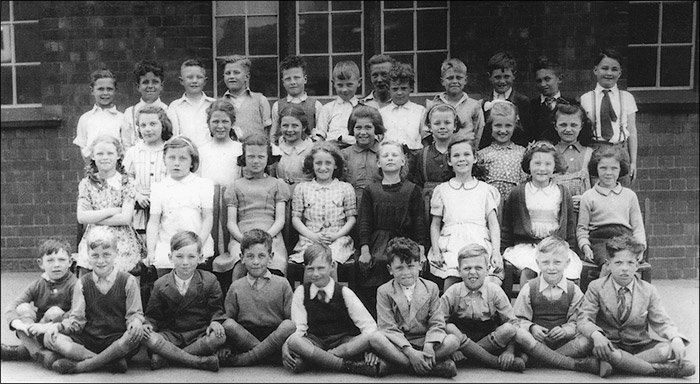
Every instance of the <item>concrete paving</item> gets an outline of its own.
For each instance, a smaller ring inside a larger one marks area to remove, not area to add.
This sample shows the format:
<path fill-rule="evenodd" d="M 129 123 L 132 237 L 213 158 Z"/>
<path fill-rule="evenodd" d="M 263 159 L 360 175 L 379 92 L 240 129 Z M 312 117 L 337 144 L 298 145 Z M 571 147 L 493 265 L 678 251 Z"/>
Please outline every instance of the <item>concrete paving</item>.
<path fill-rule="evenodd" d="M 553 382 L 603 382 L 618 383 L 627 382 L 690 383 L 699 381 L 699 373 L 684 379 L 671 379 L 614 374 L 606 380 L 590 374 L 543 368 L 532 368 L 522 373 L 503 372 L 484 368 L 460 367 L 455 378 L 447 379 L 419 377 L 403 374 L 398 374 L 379 379 L 343 373 L 319 372 L 307 372 L 295 375 L 290 373 L 280 366 L 265 366 L 238 368 L 224 368 L 216 373 L 180 368 L 167 368 L 157 371 L 150 371 L 146 353 L 142 350 L 130 363 L 128 372 L 124 374 L 114 374 L 103 371 L 64 376 L 45 369 L 33 362 L 0 362 L 0 382 L 40 382 L 44 383 L 63 382 L 130 382 L 134 383 L 149 382 L 204 382 L 208 383 L 223 382 L 307 382 L 330 383 L 379 382 L 423 383 L 454 382 L 546 383 Z M 666 306 L 668 312 L 679 328 L 691 340 L 686 357 L 699 368 L 699 287 L 698 280 L 659 280 L 652 283 L 657 286 Z M 3 310 L 39 273 L 2 272 L 0 281 L 2 289 L 0 295 Z M 18 338 L 9 329 L 3 315 L 1 325 L 1 341 L 7 344 L 19 344 Z"/>

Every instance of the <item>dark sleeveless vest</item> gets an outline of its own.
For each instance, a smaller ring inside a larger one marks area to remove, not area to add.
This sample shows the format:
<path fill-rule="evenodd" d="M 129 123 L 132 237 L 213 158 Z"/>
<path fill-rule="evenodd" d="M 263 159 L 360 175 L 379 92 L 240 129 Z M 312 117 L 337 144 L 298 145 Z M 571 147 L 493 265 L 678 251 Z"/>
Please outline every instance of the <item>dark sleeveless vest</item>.
<path fill-rule="evenodd" d="M 533 279 L 534 284 L 530 284 L 530 299 L 533 315 L 532 322 L 548 329 L 563 325 L 567 322 L 567 313 L 574 296 L 574 283 L 567 280 L 567 292 L 562 294 L 557 301 L 549 301 L 539 290 L 539 279 Z"/>
<path fill-rule="evenodd" d="M 92 272 L 81 277 L 81 282 L 83 286 L 83 293 L 85 300 L 85 310 L 86 322 L 83 332 L 97 339 L 107 339 L 116 335 L 121 336 L 126 330 L 126 285 L 129 275 L 124 272 L 118 272 L 114 283 L 110 289 L 106 294 L 102 294 L 98 289 L 92 277 Z"/>
<path fill-rule="evenodd" d="M 342 295 L 342 286 L 335 282 L 334 294 L 328 303 L 321 302 L 317 296 L 312 301 L 310 298 L 310 289 L 311 283 L 304 283 L 304 303 L 307 313 L 308 333 L 322 338 L 332 335 L 347 333 L 354 335 L 360 334 L 360 330 L 355 325 L 348 313 L 347 308 Z"/>

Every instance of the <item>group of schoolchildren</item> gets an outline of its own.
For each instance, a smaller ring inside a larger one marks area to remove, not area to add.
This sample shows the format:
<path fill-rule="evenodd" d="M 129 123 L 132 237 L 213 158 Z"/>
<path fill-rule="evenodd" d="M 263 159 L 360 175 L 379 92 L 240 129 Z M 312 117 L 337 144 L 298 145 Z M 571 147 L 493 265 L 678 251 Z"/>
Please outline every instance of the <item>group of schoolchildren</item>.
<path fill-rule="evenodd" d="M 306 93 L 306 64 L 300 56 L 289 56 L 279 64 L 286 95 L 271 106 L 262 94 L 249 90 L 251 60 L 241 56 L 225 57 L 222 80 L 228 89 L 221 99 L 209 98 L 203 91 L 207 78 L 202 62 L 192 59 L 182 63 L 179 80 L 186 93 L 168 106 L 159 99 L 164 83 L 164 69 L 153 61 L 140 61 L 134 71 L 141 100 L 122 114 L 113 104 L 117 80 L 109 70 L 92 73 L 93 109 L 79 118 L 76 141 L 86 162 L 86 176 L 79 184 L 77 218 L 86 227 L 76 254 L 76 275 L 71 270 L 71 246 L 55 238 L 41 244 L 39 264 L 45 273 L 6 309 L 6 317 L 22 345 L 2 345 L 2 360 L 35 359 L 45 367 L 66 374 L 99 369 L 125 373 L 129 359 L 145 346 L 153 370 L 172 364 L 207 370 L 276 362 L 296 373 L 317 368 L 379 377 L 398 372 L 454 378 L 458 364 L 480 364 L 497 369 L 522 372 L 527 367 L 542 365 L 608 376 L 615 371 L 674 377 L 693 376 L 696 367 L 684 358 L 688 342 L 665 313 L 656 289 L 635 274 L 647 243 L 636 193 L 626 187 L 636 176 L 637 141 L 634 97 L 617 88 L 622 58 L 613 50 L 602 51 L 595 61 L 596 89 L 581 96 L 579 102 L 561 97 L 562 66 L 542 55 L 532 67 L 541 95 L 531 100 L 513 89 L 516 59 L 502 51 L 487 63 L 492 90 L 480 101 L 466 95 L 467 67 L 459 59 L 444 60 L 440 77 L 445 90 L 422 106 L 409 100 L 416 77 L 411 66 L 377 54 L 367 62 L 374 90 L 361 100 L 355 95 L 362 78 L 354 61 L 338 61 L 331 76 L 338 97 L 324 105 Z M 520 271 L 521 290 L 513 306 L 501 287 L 506 261 Z M 602 266 L 601 278 L 591 283 L 584 295 L 577 284 L 584 261 Z M 337 283 L 340 267 L 356 269 L 356 281 L 348 286 Z M 142 289 L 150 269 L 158 276 L 152 288 Z M 301 270 L 302 282 L 295 290 L 291 273 Z M 651 339 L 649 327 L 664 340 Z"/>

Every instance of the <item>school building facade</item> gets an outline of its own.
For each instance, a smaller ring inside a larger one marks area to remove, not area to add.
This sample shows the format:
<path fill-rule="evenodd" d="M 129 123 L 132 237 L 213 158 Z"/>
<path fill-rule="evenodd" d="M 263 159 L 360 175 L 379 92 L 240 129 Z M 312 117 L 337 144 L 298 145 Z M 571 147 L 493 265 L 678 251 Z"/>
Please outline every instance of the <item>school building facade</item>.
<path fill-rule="evenodd" d="M 375 53 L 385 53 L 414 66 L 417 75 L 414 100 L 422 104 L 441 90 L 439 65 L 446 57 L 456 57 L 467 63 L 469 76 L 466 92 L 478 99 L 489 90 L 485 67 L 489 57 L 500 50 L 508 50 L 519 60 L 515 88 L 530 97 L 537 96 L 530 64 L 541 54 L 557 57 L 566 71 L 562 89 L 564 97 L 577 97 L 594 87 L 593 57 L 599 47 L 616 47 L 626 56 L 620 86 L 631 91 L 638 103 L 637 124 L 639 136 L 638 180 L 632 185 L 642 203 L 649 198 L 646 227 L 654 279 L 698 278 L 698 86 L 697 1 L 632 1 L 628 2 L 474 1 L 467 2 L 431 1 L 307 1 L 285 2 L 245 1 L 181 2 L 149 1 L 2 1 L 2 74 L 1 265 L 2 271 L 36 269 L 37 247 L 45 236 L 63 236 L 77 248 L 76 229 L 77 182 L 85 175 L 78 147 L 72 144 L 79 116 L 94 105 L 89 88 L 89 72 L 103 67 L 114 71 L 118 79 L 116 103 L 120 111 L 139 101 L 132 72 L 135 61 L 153 58 L 165 67 L 165 88 L 161 98 L 166 104 L 183 95 L 178 79 L 180 62 L 193 57 L 202 58 L 208 69 L 207 94 L 217 96 L 225 91 L 216 57 L 238 53 L 252 58 L 251 90 L 262 92 L 273 101 L 283 93 L 278 74 L 278 61 L 290 54 L 300 54 L 308 60 L 308 92 L 326 102 L 333 97 L 329 76 L 335 61 L 353 59 L 362 67 L 364 83 L 358 93 L 370 93 L 369 73 L 364 63 Z"/>

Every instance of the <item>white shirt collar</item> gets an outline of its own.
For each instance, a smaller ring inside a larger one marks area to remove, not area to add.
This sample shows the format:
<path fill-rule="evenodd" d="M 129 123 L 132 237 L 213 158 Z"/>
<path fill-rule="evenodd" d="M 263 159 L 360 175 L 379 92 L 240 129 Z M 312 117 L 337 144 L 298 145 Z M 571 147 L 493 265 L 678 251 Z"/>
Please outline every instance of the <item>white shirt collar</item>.
<path fill-rule="evenodd" d="M 249 284 L 252 287 L 258 279 L 265 279 L 270 280 L 271 278 L 271 273 L 268 269 L 263 275 L 258 278 L 255 278 L 250 275 L 251 274 L 246 274 L 246 277 Z"/>
<path fill-rule="evenodd" d="M 194 275 L 195 274 L 191 275 L 188 279 L 183 279 L 178 276 L 176 272 L 173 271 L 173 273 L 176 283 L 179 287 L 183 287 L 188 288 L 191 281 Z"/>
<path fill-rule="evenodd" d="M 329 282 L 326 286 L 322 287 L 318 287 L 314 284 L 312 283 L 310 287 L 310 300 L 316 298 L 316 296 L 319 290 L 323 290 L 326 294 L 326 303 L 330 300 L 334 293 L 335 282 L 333 278 L 329 278 Z"/>
<path fill-rule="evenodd" d="M 440 100 L 446 104 L 450 104 L 449 103 L 447 99 L 447 93 L 445 92 L 442 93 L 438 95 L 438 97 Z M 468 94 L 465 92 L 463 92 L 463 94 L 459 101 L 455 104 L 459 105 L 468 100 L 469 98 Z"/>
<path fill-rule="evenodd" d="M 106 108 L 104 109 L 100 107 L 96 104 L 94 104 L 94 106 L 92 110 L 93 113 L 96 113 L 102 111 L 110 113 L 115 115 L 119 113 L 118 109 L 117 109 L 116 105 L 112 105 L 110 108 Z"/>
<path fill-rule="evenodd" d="M 509 90 L 506 91 L 504 95 L 506 100 L 508 100 L 510 97 L 513 91 L 513 90 L 512 86 Z M 492 99 L 494 100 L 498 99 L 498 95 L 499 95 L 494 89 L 493 92 Z"/>
<path fill-rule="evenodd" d="M 526 187 L 525 187 L 530 194 L 534 194 L 541 193 L 547 196 L 548 196 L 554 192 L 556 187 L 556 184 L 550 181 L 549 185 L 543 188 L 539 188 L 534 185 L 534 183 L 530 182 L 526 183 Z"/>
<path fill-rule="evenodd" d="M 623 286 L 619 284 L 611 277 L 611 279 L 612 281 L 616 292 L 618 292 L 621 287 L 623 287 Z M 629 289 L 630 293 L 633 292 L 634 285 L 635 281 L 634 277 L 629 284 L 625 286 Z"/>
<path fill-rule="evenodd" d="M 545 281 L 544 277 L 540 275 L 539 280 L 539 292 L 542 292 L 552 285 L 551 284 Z M 566 293 L 567 291 L 567 279 L 565 279 L 562 275 L 562 277 L 559 281 L 555 286 L 561 289 Z"/>
<path fill-rule="evenodd" d="M 555 100 L 561 98 L 561 93 L 560 91 L 558 92 L 552 96 Z M 544 95 L 540 94 L 540 104 L 545 102 L 546 98 Z"/>
<path fill-rule="evenodd" d="M 188 184 L 195 181 L 196 179 L 195 174 L 191 172 L 187 175 L 187 176 L 180 180 L 179 181 L 174 179 L 170 176 L 167 176 L 163 181 L 167 186 L 171 186 L 175 185 L 179 183 L 182 184 Z"/>
<path fill-rule="evenodd" d="M 601 186 L 599 182 L 597 182 L 594 187 L 595 190 L 599 193 L 605 196 L 609 196 L 612 192 L 619 195 L 622 191 L 622 187 L 621 183 L 618 182 L 615 187 L 611 189 Z"/>
<path fill-rule="evenodd" d="M 117 268 L 113 266 L 113 269 L 107 276 L 103 278 L 99 277 L 96 273 L 92 272 L 92 278 L 95 283 L 97 283 L 99 279 L 101 279 L 111 284 L 116 280 L 117 273 L 119 272 Z"/>
<path fill-rule="evenodd" d="M 610 96 L 615 95 L 619 92 L 619 90 L 616 83 L 612 88 L 609 88 L 610 92 L 611 90 Z M 596 93 L 601 94 L 604 89 L 607 89 L 598 84 L 597 83 L 595 90 Z"/>
<path fill-rule="evenodd" d="M 308 99 L 308 96 L 306 92 L 303 92 L 301 96 L 297 97 L 295 97 L 288 95 L 286 96 L 286 100 L 289 104 L 290 103 L 295 100 L 299 100 L 302 102 Z"/>
<path fill-rule="evenodd" d="M 349 103 L 354 107 L 358 104 L 358 100 L 356 96 L 353 96 L 350 100 L 346 101 L 341 98 L 340 96 L 336 96 L 336 98 L 335 100 L 337 104 Z"/>

